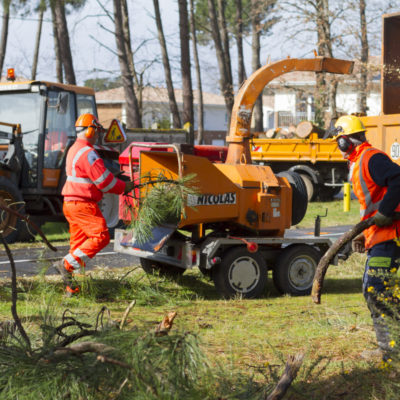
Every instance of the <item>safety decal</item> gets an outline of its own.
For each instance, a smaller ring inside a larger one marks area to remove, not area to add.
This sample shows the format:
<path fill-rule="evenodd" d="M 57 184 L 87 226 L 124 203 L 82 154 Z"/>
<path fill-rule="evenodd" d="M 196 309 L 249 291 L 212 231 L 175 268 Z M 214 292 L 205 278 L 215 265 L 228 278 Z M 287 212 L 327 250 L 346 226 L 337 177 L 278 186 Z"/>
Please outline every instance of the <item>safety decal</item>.
<path fill-rule="evenodd" d="M 231 204 L 236 204 L 236 192 L 227 192 L 229 193 L 218 194 L 214 194 L 192 195 L 188 195 L 187 202 L 188 206 L 214 205 Z"/>
<path fill-rule="evenodd" d="M 115 120 L 112 120 L 111 124 L 108 130 L 103 139 L 104 143 L 122 143 L 126 141 L 126 135 L 120 123 L 117 119 L 113 119 Z"/>

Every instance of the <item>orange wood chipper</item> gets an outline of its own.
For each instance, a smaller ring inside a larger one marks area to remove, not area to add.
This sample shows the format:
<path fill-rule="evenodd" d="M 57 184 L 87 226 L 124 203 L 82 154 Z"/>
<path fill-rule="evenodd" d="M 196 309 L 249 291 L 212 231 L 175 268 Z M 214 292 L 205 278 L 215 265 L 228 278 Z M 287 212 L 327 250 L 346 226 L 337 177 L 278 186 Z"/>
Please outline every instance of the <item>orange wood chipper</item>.
<path fill-rule="evenodd" d="M 273 270 L 274 284 L 280 292 L 300 295 L 310 293 L 316 266 L 322 254 L 330 244 L 329 238 L 311 236 L 298 238 L 285 238 L 285 230 L 303 220 L 307 207 L 307 193 L 302 178 L 293 171 L 275 175 L 269 166 L 252 165 L 249 143 L 252 109 L 257 98 L 269 81 L 287 72 L 302 71 L 349 73 L 353 65 L 350 61 L 318 57 L 312 59 L 287 59 L 264 66 L 251 75 L 238 92 L 233 108 L 230 129 L 227 139 L 228 149 L 225 162 L 213 162 L 213 149 L 206 146 L 159 145 L 170 151 L 157 151 L 157 145 L 145 152 L 146 145 L 142 145 L 136 172 L 132 162 L 128 171 L 133 177 L 135 173 L 141 177 L 161 171 L 173 179 L 195 173 L 197 194 L 188 196 L 186 208 L 178 224 L 174 226 L 165 225 L 156 227 L 153 231 L 153 239 L 143 244 L 136 243 L 135 232 L 127 229 L 115 231 L 115 251 L 131 254 L 139 257 L 143 269 L 150 273 L 156 270 L 165 275 L 178 275 L 197 265 L 204 274 L 211 275 L 218 292 L 225 297 L 232 297 L 238 294 L 248 298 L 260 296 L 265 291 L 268 269 Z M 127 149 L 131 161 L 135 143 Z M 138 193 L 140 207 L 142 192 Z"/>

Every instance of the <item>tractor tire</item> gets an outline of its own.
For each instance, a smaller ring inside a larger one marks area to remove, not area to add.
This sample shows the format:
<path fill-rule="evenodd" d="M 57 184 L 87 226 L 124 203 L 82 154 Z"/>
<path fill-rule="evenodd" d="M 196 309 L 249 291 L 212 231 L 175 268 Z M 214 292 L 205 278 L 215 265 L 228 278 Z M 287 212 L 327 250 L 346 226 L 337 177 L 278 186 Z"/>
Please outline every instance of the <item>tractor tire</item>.
<path fill-rule="evenodd" d="M 303 180 L 299 174 L 295 172 L 291 171 L 285 171 L 277 174 L 277 176 L 286 178 L 290 184 L 292 188 L 292 218 L 291 225 L 297 225 L 304 217 L 306 213 L 308 204 L 308 196 L 306 187 Z"/>
<path fill-rule="evenodd" d="M 220 264 L 213 267 L 212 274 L 214 284 L 219 294 L 226 298 L 231 298 L 239 295 L 245 298 L 255 298 L 259 297 L 264 293 L 267 283 L 267 267 L 265 262 L 260 253 L 249 253 L 246 247 L 239 247 L 228 250 L 224 255 Z"/>
<path fill-rule="evenodd" d="M 307 193 L 308 202 L 311 202 L 315 196 L 314 197 L 315 191 L 314 185 L 309 175 L 304 174 L 300 174 L 300 176 L 302 179 L 305 185 Z"/>
<path fill-rule="evenodd" d="M 273 271 L 273 278 L 274 284 L 277 290 L 282 293 L 298 296 L 311 294 L 313 280 L 318 263 L 322 255 L 318 250 L 308 245 L 301 244 L 299 245 L 292 245 L 285 248 L 282 252 Z"/>
<path fill-rule="evenodd" d="M 140 258 L 141 267 L 147 274 L 152 275 L 158 274 L 165 277 L 172 278 L 176 278 L 180 276 L 185 272 L 184 268 L 177 267 L 172 265 L 168 265 L 163 263 L 144 258 Z"/>
<path fill-rule="evenodd" d="M 25 207 L 22 195 L 18 188 L 10 181 L 4 177 L 0 177 L 0 203 L 11 208 L 16 211 L 24 215 L 25 213 Z M 0 210 L 0 231 L 7 243 L 13 243 L 17 241 L 20 233 L 24 228 L 26 223 L 15 215 L 7 213 L 6 211 Z"/>

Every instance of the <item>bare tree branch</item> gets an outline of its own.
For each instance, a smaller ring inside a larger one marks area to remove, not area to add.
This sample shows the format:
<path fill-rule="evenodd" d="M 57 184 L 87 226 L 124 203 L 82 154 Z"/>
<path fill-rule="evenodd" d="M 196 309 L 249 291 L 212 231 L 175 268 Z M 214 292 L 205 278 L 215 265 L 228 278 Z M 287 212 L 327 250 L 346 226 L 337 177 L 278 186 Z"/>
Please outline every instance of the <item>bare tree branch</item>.
<path fill-rule="evenodd" d="M 265 400 L 279 400 L 283 398 L 294 379 L 295 379 L 304 359 L 304 354 L 298 354 L 294 356 L 289 356 L 288 360 L 286 364 L 285 369 L 283 374 L 279 380 L 277 385 L 274 389 L 268 396 Z"/>

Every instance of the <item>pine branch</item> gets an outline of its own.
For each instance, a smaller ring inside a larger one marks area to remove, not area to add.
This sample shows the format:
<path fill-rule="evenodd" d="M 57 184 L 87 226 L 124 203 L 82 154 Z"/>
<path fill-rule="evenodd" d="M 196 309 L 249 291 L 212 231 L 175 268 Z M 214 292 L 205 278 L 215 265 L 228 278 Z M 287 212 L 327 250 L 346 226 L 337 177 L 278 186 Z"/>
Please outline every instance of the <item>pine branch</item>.
<path fill-rule="evenodd" d="M 135 234 L 135 240 L 139 243 L 144 243 L 152 238 L 152 230 L 157 226 L 164 224 L 177 224 L 181 218 L 185 208 L 188 195 L 198 193 L 193 184 L 194 174 L 185 176 L 174 180 L 167 176 L 163 171 L 159 171 L 156 177 L 153 173 L 144 175 L 138 185 L 145 192 L 142 195 L 139 211 L 135 219 L 132 212 L 132 222 L 129 228 L 133 230 Z"/>

